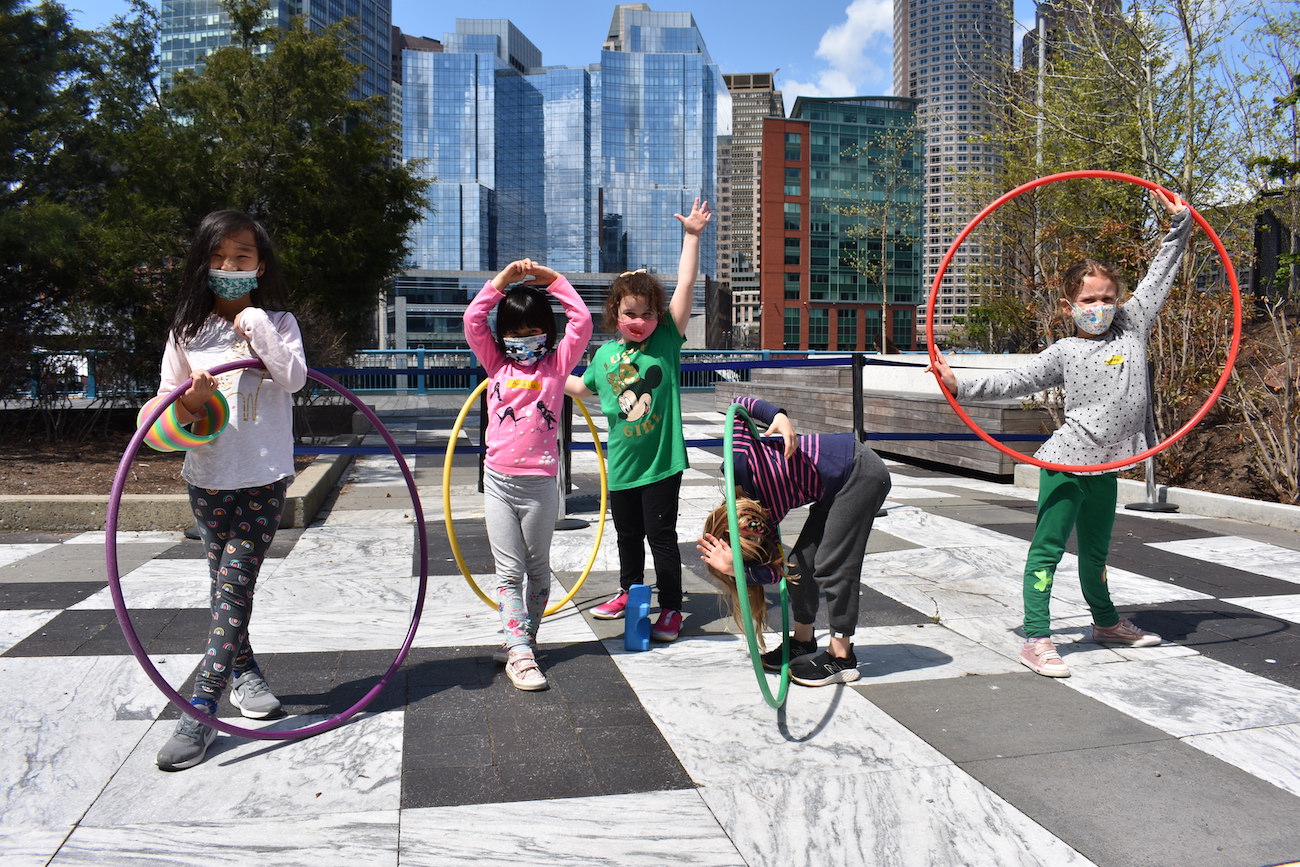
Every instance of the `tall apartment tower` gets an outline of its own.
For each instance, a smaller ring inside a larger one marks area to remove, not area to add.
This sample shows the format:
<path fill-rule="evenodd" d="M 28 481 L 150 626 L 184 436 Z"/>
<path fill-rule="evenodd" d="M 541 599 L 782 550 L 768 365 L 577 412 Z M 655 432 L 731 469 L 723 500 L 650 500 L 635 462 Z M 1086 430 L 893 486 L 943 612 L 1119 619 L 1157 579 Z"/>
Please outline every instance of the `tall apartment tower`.
<path fill-rule="evenodd" d="M 731 291 L 733 345 L 736 349 L 757 347 L 760 296 L 758 273 L 758 226 L 759 202 L 758 168 L 762 157 L 763 118 L 785 116 L 781 92 L 775 88 L 773 72 L 723 75 L 732 103 L 729 163 L 730 208 L 726 216 L 725 233 L 719 232 L 719 243 L 728 245 L 729 250 L 719 250 L 718 281 Z"/>
<path fill-rule="evenodd" d="M 924 288 L 929 292 L 942 259 L 952 241 L 979 208 L 962 201 L 957 188 L 962 178 L 974 172 L 993 172 L 1001 158 L 990 146 L 970 139 L 993 130 L 994 117 L 976 83 L 1009 66 L 1013 55 L 1013 5 L 1005 0 L 894 0 L 894 94 L 918 99 L 917 119 L 926 139 L 925 173 Z M 935 336 L 946 334 L 978 296 L 969 281 L 970 265 L 982 252 L 974 245 L 966 244 L 947 268 L 935 312 Z"/>
<path fill-rule="evenodd" d="M 362 97 L 378 95 L 389 98 L 391 78 L 391 0 L 272 0 L 268 25 L 287 30 L 293 17 L 303 15 L 311 29 L 318 31 L 345 20 L 354 33 L 347 52 L 348 59 L 362 68 L 355 92 Z M 200 68 L 206 55 L 231 43 L 230 20 L 220 0 L 160 0 L 160 81 L 164 90 L 178 71 Z"/>

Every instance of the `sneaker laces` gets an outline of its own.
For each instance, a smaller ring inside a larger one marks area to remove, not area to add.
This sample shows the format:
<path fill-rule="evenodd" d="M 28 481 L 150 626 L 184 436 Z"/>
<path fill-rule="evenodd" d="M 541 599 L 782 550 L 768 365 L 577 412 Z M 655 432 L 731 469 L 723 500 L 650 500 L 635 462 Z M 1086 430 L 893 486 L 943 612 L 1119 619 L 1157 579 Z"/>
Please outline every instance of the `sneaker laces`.
<path fill-rule="evenodd" d="M 182 738 L 196 743 L 201 743 L 204 738 L 204 732 L 208 727 L 203 723 L 197 719 L 187 714 L 184 714 L 173 736 Z"/>
<path fill-rule="evenodd" d="M 249 698 L 257 697 L 271 692 L 269 686 L 264 678 L 255 672 L 251 672 L 251 676 L 245 675 L 245 679 L 239 684 L 239 688 L 246 693 Z"/>

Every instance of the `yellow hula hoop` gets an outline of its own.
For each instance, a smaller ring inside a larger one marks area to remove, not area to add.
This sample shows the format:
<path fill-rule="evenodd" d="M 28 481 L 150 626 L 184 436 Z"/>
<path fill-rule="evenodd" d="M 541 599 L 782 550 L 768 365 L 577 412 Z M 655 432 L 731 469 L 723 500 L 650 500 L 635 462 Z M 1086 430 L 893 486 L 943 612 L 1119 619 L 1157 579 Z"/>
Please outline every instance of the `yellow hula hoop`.
<path fill-rule="evenodd" d="M 450 546 L 459 569 L 474 593 L 492 609 L 497 610 L 498 604 L 485 593 L 476 582 L 466 564 L 458 544 L 452 514 L 450 478 L 456 443 L 468 412 L 478 398 L 487 388 L 489 381 L 484 379 L 470 394 L 457 417 L 449 439 L 444 462 L 443 483 L 443 498 L 444 520 Z M 591 433 L 598 462 L 601 494 L 598 527 L 591 553 L 583 570 L 573 588 L 561 599 L 543 611 L 545 616 L 553 614 L 569 603 L 581 588 L 593 567 L 603 536 L 608 496 L 607 473 L 598 431 L 591 416 L 580 399 L 574 398 L 575 404 L 581 412 Z"/>

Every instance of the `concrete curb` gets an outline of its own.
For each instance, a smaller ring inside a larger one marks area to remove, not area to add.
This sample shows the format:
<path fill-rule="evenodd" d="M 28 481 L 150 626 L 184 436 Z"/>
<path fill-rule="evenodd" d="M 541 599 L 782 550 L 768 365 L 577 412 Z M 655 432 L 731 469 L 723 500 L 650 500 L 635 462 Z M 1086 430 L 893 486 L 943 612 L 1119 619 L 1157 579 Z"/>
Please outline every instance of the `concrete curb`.
<path fill-rule="evenodd" d="M 1261 501 L 1208 492 L 1156 485 L 1156 500 L 1178 506 L 1179 512 L 1194 515 L 1234 519 L 1291 531 L 1300 531 L 1300 506 Z M 1147 502 L 1146 485 L 1142 481 L 1120 479 L 1117 499 L 1119 504 Z M 1019 486 L 1037 489 L 1040 475 L 1040 468 L 1020 462 L 1014 469 L 1014 483 Z"/>
<path fill-rule="evenodd" d="M 47 531 L 83 531 L 104 529 L 107 515 L 108 496 L 56 495 L 16 496 L 0 496 L 0 532 Z M 313 520 L 333 488 L 352 461 L 352 455 L 321 455 L 296 476 L 287 493 L 285 510 L 280 526 L 285 529 L 306 527 Z M 183 531 L 194 521 L 187 496 L 183 494 L 152 495 L 143 494 L 124 494 L 118 512 L 118 529 L 128 531 Z M 348 445 L 357 445 L 364 437 L 359 435 L 348 437 Z"/>

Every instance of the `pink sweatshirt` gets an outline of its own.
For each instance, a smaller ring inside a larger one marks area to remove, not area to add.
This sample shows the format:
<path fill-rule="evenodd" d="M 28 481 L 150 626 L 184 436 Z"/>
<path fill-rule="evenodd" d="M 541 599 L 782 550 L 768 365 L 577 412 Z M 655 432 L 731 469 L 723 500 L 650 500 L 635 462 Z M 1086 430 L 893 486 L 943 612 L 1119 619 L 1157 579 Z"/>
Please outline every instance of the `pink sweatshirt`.
<path fill-rule="evenodd" d="M 520 365 L 507 359 L 499 348 L 487 323 L 489 313 L 505 296 L 489 281 L 470 303 L 464 315 L 465 334 L 469 345 L 489 377 L 486 467 L 505 475 L 553 476 L 557 474 L 559 453 L 558 438 L 566 379 L 587 347 L 593 328 L 591 317 L 585 304 L 566 278 L 560 275 L 546 290 L 560 302 L 567 318 L 567 326 L 556 347 L 533 365 Z"/>

